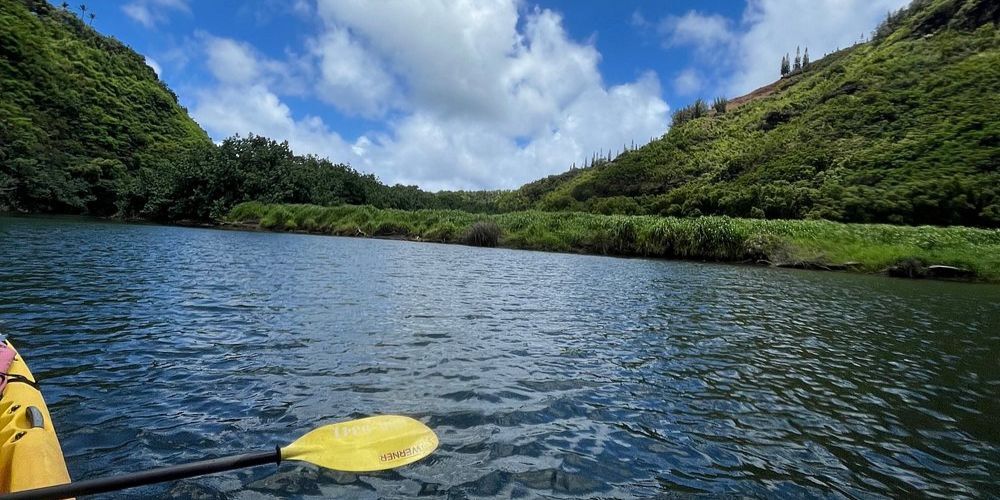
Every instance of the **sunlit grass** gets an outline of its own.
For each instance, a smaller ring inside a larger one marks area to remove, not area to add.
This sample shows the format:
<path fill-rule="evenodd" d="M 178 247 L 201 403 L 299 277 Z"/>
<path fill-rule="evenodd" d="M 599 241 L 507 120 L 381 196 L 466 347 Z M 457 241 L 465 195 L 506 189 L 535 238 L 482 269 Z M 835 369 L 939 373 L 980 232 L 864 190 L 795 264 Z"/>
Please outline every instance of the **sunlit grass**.
<path fill-rule="evenodd" d="M 499 246 L 537 250 L 737 262 L 755 262 L 815 266 L 855 263 L 852 267 L 864 272 L 878 272 L 898 263 L 906 261 L 953 266 L 971 270 L 981 279 L 1000 282 L 1000 231 L 959 227 L 916 227 L 879 224 L 848 224 L 815 220 L 772 220 L 719 217 L 676 218 L 672 217 L 608 215 L 530 211 L 490 215 L 441 210 L 406 211 L 357 206 L 272 205 L 250 202 L 235 206 L 226 222 L 256 225 L 264 229 L 305 231 L 332 235 L 395 237 L 450 243 L 465 243 L 474 230 L 492 222 L 499 230 Z"/>

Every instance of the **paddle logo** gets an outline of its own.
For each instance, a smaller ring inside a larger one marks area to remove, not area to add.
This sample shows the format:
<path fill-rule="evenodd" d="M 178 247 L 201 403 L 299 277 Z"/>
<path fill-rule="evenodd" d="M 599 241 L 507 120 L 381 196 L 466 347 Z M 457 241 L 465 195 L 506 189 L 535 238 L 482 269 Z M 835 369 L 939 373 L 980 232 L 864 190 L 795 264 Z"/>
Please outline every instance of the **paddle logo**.
<path fill-rule="evenodd" d="M 340 439 L 347 439 L 353 437 L 365 436 L 371 434 L 377 430 L 374 426 L 365 424 L 351 426 L 343 425 L 334 426 L 331 430 L 335 438 Z"/>
<path fill-rule="evenodd" d="M 415 445 L 403 449 L 382 454 L 380 457 L 380 462 L 388 462 L 414 456 L 420 454 L 423 448 L 419 445 Z"/>
<path fill-rule="evenodd" d="M 334 437 L 341 440 L 355 438 L 363 438 L 376 433 L 392 432 L 400 427 L 400 423 L 395 421 L 381 421 L 377 422 L 367 421 L 362 421 L 353 425 L 341 424 L 335 424 L 330 429 Z"/>

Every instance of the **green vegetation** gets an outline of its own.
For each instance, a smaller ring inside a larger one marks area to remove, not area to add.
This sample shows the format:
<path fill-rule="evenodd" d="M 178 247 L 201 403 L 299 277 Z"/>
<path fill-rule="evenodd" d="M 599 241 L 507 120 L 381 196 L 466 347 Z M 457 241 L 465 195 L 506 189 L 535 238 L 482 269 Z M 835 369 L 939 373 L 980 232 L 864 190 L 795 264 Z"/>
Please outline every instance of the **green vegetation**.
<path fill-rule="evenodd" d="M 298 156 L 293 153 L 286 142 L 280 143 L 264 137 L 252 135 L 246 138 L 236 137 L 227 139 L 217 146 L 213 145 L 192 150 L 141 183 L 145 191 L 138 203 L 129 203 L 141 217 L 157 220 L 218 220 L 239 202 L 254 200 L 271 203 L 309 203 L 325 205 L 352 204 L 365 204 L 386 208 L 413 209 L 432 208 L 490 211 L 494 205 L 492 198 L 497 192 L 452 192 L 428 193 L 414 186 L 385 186 L 373 174 L 362 174 L 345 165 L 312 156 Z"/>
<path fill-rule="evenodd" d="M 348 205 L 334 207 L 249 203 L 238 204 L 225 219 L 231 224 L 269 229 L 349 236 L 392 237 L 434 242 L 496 245 L 514 248 L 567 252 L 740 262 L 757 262 L 813 268 L 848 268 L 863 272 L 880 272 L 895 266 L 918 272 L 927 265 L 947 265 L 967 269 L 983 280 L 1000 281 L 1000 230 L 960 228 L 908 227 L 877 224 L 847 224 L 825 221 L 737 219 L 723 216 L 687 218 L 559 213 L 534 211 L 497 214 L 473 214 L 461 211 L 431 210 L 407 211 Z"/>
<path fill-rule="evenodd" d="M 118 193 L 133 191 L 136 178 L 159 169 L 183 151 L 211 144 L 208 137 L 178 104 L 176 96 L 160 82 L 142 57 L 112 38 L 100 36 L 72 13 L 53 7 L 43 0 L 21 1 L 0 0 L 0 139 L 0 208 L 30 211 L 83 212 L 103 215 L 117 212 Z"/>
<path fill-rule="evenodd" d="M 918 0 L 904 11 L 892 14 L 876 32 L 873 40 L 804 64 L 798 72 L 786 56 L 781 65 L 789 74 L 755 97 L 731 99 L 726 113 L 710 113 L 702 100 L 675 113 L 673 126 L 663 138 L 605 162 L 526 185 L 499 200 L 502 208 L 509 210 L 575 211 L 688 217 L 706 215 L 778 219 L 824 219 L 838 221 L 1000 227 L 1000 102 L 996 99 L 1000 92 L 1000 4 L 994 0 Z"/>
<path fill-rule="evenodd" d="M 465 233 L 461 240 L 465 244 L 473 246 L 494 247 L 498 246 L 502 232 L 499 226 L 494 221 L 488 220 L 474 222 Z"/>
<path fill-rule="evenodd" d="M 214 145 L 140 55 L 113 38 L 98 34 L 66 7 L 57 9 L 44 0 L 0 0 L 0 149 L 0 211 L 83 213 L 102 216 L 136 217 L 161 221 L 218 219 L 239 201 L 252 201 L 329 204 L 350 203 L 409 209 L 432 208 L 495 211 L 498 192 L 425 192 L 414 186 L 386 186 L 372 175 L 364 175 L 344 165 L 309 156 L 294 156 L 287 144 L 257 136 L 228 138 L 219 146 Z M 80 15 L 88 13 L 81 4 Z"/>
<path fill-rule="evenodd" d="M 916 0 L 908 9 L 890 14 L 869 42 L 811 61 L 806 53 L 782 59 L 780 80 L 746 97 L 696 102 L 677 111 L 667 135 L 641 148 L 625 147 L 618 157 L 596 153 L 584 167 L 529 183 L 515 191 L 426 193 L 415 186 L 385 186 L 375 176 L 317 157 L 295 155 L 287 145 L 261 136 L 232 137 L 215 146 L 140 56 L 113 38 L 101 36 L 67 8 L 59 9 L 42 0 L 0 0 L 0 210 L 75 213 L 167 220 L 220 220 L 265 228 L 356 236 L 396 237 L 473 245 L 634 256 L 758 262 L 805 267 L 844 267 L 872 273 L 894 267 L 899 274 L 923 275 L 931 264 L 949 265 L 969 269 L 982 279 L 1000 282 L 1000 232 L 987 229 L 916 227 L 839 223 L 834 221 L 998 227 L 1000 223 L 1000 121 L 996 112 L 1000 90 L 1000 4 L 990 0 Z"/>
<path fill-rule="evenodd" d="M 728 99 L 724 97 L 717 97 L 713 102 L 713 110 L 717 113 L 725 113 L 728 105 Z"/>
<path fill-rule="evenodd" d="M 695 102 L 688 106 L 681 108 L 673 113 L 672 118 L 672 127 L 677 127 L 685 123 L 708 115 L 709 108 L 705 101 L 699 98 L 695 100 Z"/>

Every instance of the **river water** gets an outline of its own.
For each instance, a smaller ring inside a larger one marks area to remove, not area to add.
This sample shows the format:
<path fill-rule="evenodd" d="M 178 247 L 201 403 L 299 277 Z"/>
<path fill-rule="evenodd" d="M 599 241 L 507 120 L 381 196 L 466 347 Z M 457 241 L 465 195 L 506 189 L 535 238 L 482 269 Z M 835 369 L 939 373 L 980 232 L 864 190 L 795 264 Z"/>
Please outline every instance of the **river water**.
<path fill-rule="evenodd" d="M 12 337 L 42 383 L 73 478 L 81 479 L 272 447 L 325 423 L 384 413 L 412 415 L 436 430 L 442 446 L 428 460 L 393 471 L 361 476 L 288 463 L 139 489 L 107 498 L 149 496 L 252 499 L 278 497 L 645 497 L 695 493 L 758 496 L 996 496 L 1000 490 L 1000 287 L 738 266 L 556 254 L 394 241 L 119 224 L 79 219 L 0 217 L 0 327 Z"/>

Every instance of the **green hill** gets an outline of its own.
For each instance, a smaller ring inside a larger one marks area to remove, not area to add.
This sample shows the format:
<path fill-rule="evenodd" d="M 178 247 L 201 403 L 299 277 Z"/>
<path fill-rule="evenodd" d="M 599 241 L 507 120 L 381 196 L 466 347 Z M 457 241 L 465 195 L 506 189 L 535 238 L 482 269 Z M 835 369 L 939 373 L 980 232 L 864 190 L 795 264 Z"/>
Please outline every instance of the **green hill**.
<path fill-rule="evenodd" d="M 232 137 L 215 146 L 140 55 L 115 39 L 99 34 L 72 13 L 40 0 L 0 0 L 0 211 L 79 213 L 161 220 L 216 220 L 235 204 L 252 199 L 272 203 L 361 204 L 404 209 L 439 208 L 494 212 L 499 192 L 425 192 L 414 186 L 387 186 L 370 174 L 359 173 L 349 166 L 314 157 L 295 155 L 287 144 L 260 136 Z"/>
<path fill-rule="evenodd" d="M 1000 30 L 1000 4 L 994 0 L 918 0 L 905 10 L 890 16 L 879 28 L 873 41 L 834 53 L 776 82 L 757 97 L 733 100 L 724 113 L 710 112 L 672 127 L 664 137 L 618 158 L 525 185 L 500 202 L 505 209 L 573 210 L 609 213 L 685 216 L 719 214 L 741 217 L 798 219 L 819 218 L 841 221 L 1000 227 Z"/>
<path fill-rule="evenodd" d="M 99 34 L 73 15 L 40 0 L 0 0 L 0 115 L 0 208 L 34 212 L 82 212 L 100 215 L 117 213 L 122 200 L 117 194 L 128 190 L 143 170 L 155 170 L 188 149 L 210 144 L 209 138 L 178 103 L 176 96 L 163 84 L 141 56 L 117 40 Z"/>

